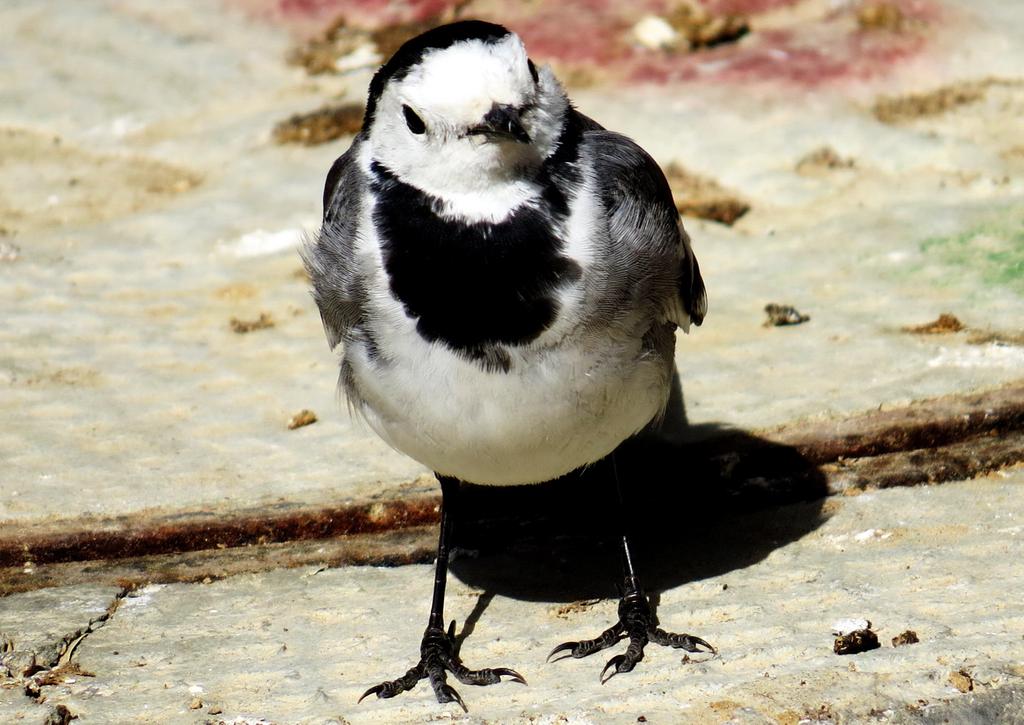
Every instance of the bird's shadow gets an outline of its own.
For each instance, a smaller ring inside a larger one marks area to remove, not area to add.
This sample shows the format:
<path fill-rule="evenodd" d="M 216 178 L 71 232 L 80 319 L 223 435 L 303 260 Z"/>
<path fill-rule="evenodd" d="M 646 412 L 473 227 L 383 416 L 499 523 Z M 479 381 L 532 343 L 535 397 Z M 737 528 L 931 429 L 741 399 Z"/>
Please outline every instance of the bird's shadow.
<path fill-rule="evenodd" d="M 824 475 L 795 449 L 722 425 L 688 425 L 677 377 L 673 397 L 662 425 L 624 443 L 612 457 L 550 483 L 518 487 L 462 486 L 455 511 L 455 543 L 459 553 L 451 563 L 451 572 L 465 583 L 488 592 L 525 600 L 559 602 L 617 596 L 621 578 L 619 539 L 626 526 L 633 540 L 634 559 L 645 588 L 652 593 L 748 566 L 818 527 L 824 520 L 822 505 L 828 489 Z M 615 480 L 619 480 L 625 501 L 620 502 Z"/>

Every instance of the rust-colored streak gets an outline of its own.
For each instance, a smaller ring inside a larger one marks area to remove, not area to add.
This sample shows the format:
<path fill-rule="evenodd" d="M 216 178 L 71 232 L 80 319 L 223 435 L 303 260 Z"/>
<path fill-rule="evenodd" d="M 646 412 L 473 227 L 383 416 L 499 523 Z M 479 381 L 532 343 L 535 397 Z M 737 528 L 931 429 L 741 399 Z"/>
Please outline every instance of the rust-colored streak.
<path fill-rule="evenodd" d="M 1024 432 L 1016 431 L 1010 434 L 981 436 L 936 449 L 901 451 L 860 459 L 827 465 L 822 469 L 828 478 L 830 491 L 835 492 L 873 488 L 884 488 L 938 483 L 954 480 L 963 480 L 995 471 L 1024 461 Z"/>
<path fill-rule="evenodd" d="M 654 472 L 661 454 L 661 472 L 679 472 L 684 461 L 688 479 L 701 482 L 700 488 L 739 509 L 755 509 L 818 498 L 841 491 L 966 479 L 1024 461 L 1024 382 L 994 390 L 934 399 L 907 406 L 834 420 L 805 422 L 758 433 L 732 432 L 656 454 L 642 450 L 640 457 Z M 391 499 L 327 507 L 273 506 L 244 510 L 166 512 L 153 515 L 132 515 L 100 521 L 73 519 L 29 525 L 7 524 L 0 530 L 0 567 L 21 567 L 29 560 L 35 565 L 107 559 L 123 560 L 157 555 L 286 542 L 303 542 L 351 537 L 382 538 L 407 529 L 435 524 L 439 517 L 439 496 L 393 494 Z M 403 563 L 410 560 L 408 551 L 387 547 L 365 557 L 352 548 L 337 560 L 347 562 Z"/>
<path fill-rule="evenodd" d="M 763 437 L 773 442 L 793 447 L 810 462 L 820 465 L 846 458 L 860 458 L 894 452 L 940 447 L 983 434 L 1024 429 L 1024 384 L 1016 384 L 990 391 L 938 398 L 903 407 L 868 413 L 834 421 L 810 422 L 762 432 Z M 715 442 L 716 446 L 727 445 L 727 440 Z"/>
<path fill-rule="evenodd" d="M 436 552 L 437 529 L 435 525 L 423 525 L 392 531 L 248 546 L 244 549 L 230 548 L 171 553 L 114 559 L 102 562 L 76 561 L 35 565 L 29 573 L 21 566 L 0 568 L 0 596 L 51 587 L 83 584 L 136 587 L 148 584 L 209 582 L 237 575 L 275 569 L 303 567 L 334 568 L 353 565 L 396 566 L 431 562 Z"/>
<path fill-rule="evenodd" d="M 325 509 L 305 509 L 281 512 L 263 509 L 238 513 L 179 512 L 151 517 L 125 516 L 66 531 L 53 524 L 36 533 L 22 531 L 20 536 L 0 538 L 0 566 L 15 566 L 25 562 L 46 563 L 136 557 L 152 554 L 190 551 L 381 532 L 436 522 L 439 518 L 439 497 L 434 496 L 356 504 Z"/>

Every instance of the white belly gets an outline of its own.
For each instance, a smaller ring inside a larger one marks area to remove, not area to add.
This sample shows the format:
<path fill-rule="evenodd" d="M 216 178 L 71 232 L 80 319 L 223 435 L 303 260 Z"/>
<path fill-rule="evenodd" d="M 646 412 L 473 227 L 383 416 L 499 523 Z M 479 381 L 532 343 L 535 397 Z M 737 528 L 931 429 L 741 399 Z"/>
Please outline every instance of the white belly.
<path fill-rule="evenodd" d="M 439 473 L 477 484 L 516 485 L 550 480 L 606 456 L 624 439 L 637 432 L 662 411 L 668 398 L 672 356 L 642 351 L 640 340 L 593 339 L 586 346 L 566 345 L 544 349 L 512 349 L 512 370 L 507 373 L 485 371 L 480 365 L 457 356 L 442 344 L 428 343 L 414 334 L 383 340 L 391 365 L 373 364 L 358 343 L 345 353 L 362 403 L 361 411 L 371 426 L 388 444 Z"/>

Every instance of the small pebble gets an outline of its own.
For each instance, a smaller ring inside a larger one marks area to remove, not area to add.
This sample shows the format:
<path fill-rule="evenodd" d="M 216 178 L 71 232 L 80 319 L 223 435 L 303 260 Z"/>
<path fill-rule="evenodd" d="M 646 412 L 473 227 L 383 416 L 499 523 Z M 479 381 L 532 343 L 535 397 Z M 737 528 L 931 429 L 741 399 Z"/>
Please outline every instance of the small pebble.
<path fill-rule="evenodd" d="M 892 646 L 897 647 L 917 643 L 920 641 L 916 632 L 912 630 L 907 630 L 892 638 Z"/>
<path fill-rule="evenodd" d="M 763 326 L 767 327 L 796 325 L 809 321 L 810 317 L 801 313 L 794 306 L 769 303 L 764 308 L 767 315 L 767 319 Z"/>

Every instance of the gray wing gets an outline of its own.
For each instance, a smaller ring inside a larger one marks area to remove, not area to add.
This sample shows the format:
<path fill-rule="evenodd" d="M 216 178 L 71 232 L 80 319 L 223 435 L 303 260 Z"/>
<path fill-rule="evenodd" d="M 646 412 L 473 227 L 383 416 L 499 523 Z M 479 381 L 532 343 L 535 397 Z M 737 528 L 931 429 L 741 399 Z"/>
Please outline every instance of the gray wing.
<path fill-rule="evenodd" d="M 611 262 L 617 274 L 625 271 L 630 283 L 640 289 L 653 285 L 648 291 L 657 298 L 665 318 L 686 330 L 691 323 L 701 325 L 707 310 L 706 292 L 698 264 L 674 203 L 668 182 L 657 163 L 633 141 L 619 134 L 602 130 L 590 130 L 583 136 L 594 161 L 595 178 L 608 219 Z"/>
<path fill-rule="evenodd" d="M 305 245 L 302 254 L 306 269 L 312 282 L 314 298 L 318 306 L 329 345 L 332 349 L 340 342 L 349 338 L 362 318 L 365 296 L 362 283 L 357 272 L 354 248 L 360 215 L 364 184 L 363 176 L 357 162 L 358 152 L 362 142 L 358 137 L 349 150 L 335 161 L 327 176 L 324 193 L 324 210 L 322 226 L 315 238 Z"/>

